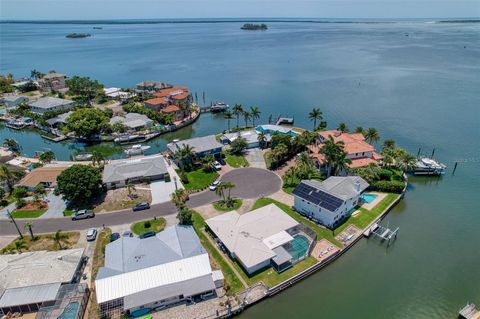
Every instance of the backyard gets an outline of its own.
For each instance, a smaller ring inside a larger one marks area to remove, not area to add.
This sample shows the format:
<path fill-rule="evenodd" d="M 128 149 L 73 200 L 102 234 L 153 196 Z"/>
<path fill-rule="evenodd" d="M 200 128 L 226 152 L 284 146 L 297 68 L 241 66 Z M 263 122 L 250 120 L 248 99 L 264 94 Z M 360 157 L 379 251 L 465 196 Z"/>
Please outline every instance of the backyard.
<path fill-rule="evenodd" d="M 165 228 L 166 224 L 166 220 L 163 218 L 157 218 L 155 219 L 139 221 L 131 225 L 131 229 L 133 233 L 137 235 L 141 235 L 147 232 L 152 231 L 156 232 L 157 233 L 161 231 Z"/>

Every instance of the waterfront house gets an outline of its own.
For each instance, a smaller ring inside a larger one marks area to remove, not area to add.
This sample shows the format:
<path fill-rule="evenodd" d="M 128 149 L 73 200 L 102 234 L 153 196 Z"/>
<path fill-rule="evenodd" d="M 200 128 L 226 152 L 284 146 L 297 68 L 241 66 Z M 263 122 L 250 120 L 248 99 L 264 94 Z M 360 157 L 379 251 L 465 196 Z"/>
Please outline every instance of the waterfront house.
<path fill-rule="evenodd" d="M 259 131 L 255 130 L 251 129 L 253 130 L 239 131 L 241 132 L 230 133 L 224 134 L 221 138 L 222 143 L 226 144 L 230 144 L 231 143 L 239 137 L 241 137 L 245 139 L 247 143 L 247 148 L 256 148 L 260 147 L 260 143 L 258 139 L 259 133 Z M 266 147 L 271 140 L 271 134 L 265 134 L 266 136 Z"/>
<path fill-rule="evenodd" d="M 174 104 L 171 104 L 167 106 L 160 110 L 161 113 L 168 114 L 172 114 L 173 116 L 173 121 L 180 121 L 184 119 L 184 118 L 183 114 L 178 106 Z"/>
<path fill-rule="evenodd" d="M 174 87 L 166 88 L 162 89 L 152 95 L 157 98 L 166 98 L 172 104 L 177 104 L 181 102 L 185 102 L 189 100 L 190 96 L 190 92 L 189 92 L 188 88 L 181 86 L 172 86 Z"/>
<path fill-rule="evenodd" d="M 44 306 L 53 306 L 58 296 L 59 291 L 64 287 L 79 281 L 81 276 L 84 264 L 84 248 L 64 250 L 48 251 L 24 252 L 20 254 L 8 254 L 0 255 L 0 315 L 5 315 L 10 312 L 13 313 L 29 313 L 36 312 Z"/>
<path fill-rule="evenodd" d="M 59 127 L 65 125 L 67 122 L 68 117 L 72 114 L 72 111 L 68 111 L 70 112 L 63 113 L 58 115 L 58 116 L 51 118 L 45 121 L 50 125 L 53 128 Z"/>
<path fill-rule="evenodd" d="M 374 147 L 366 142 L 362 133 L 346 133 L 336 130 L 329 130 L 327 131 L 322 131 L 318 133 L 316 144 L 308 146 L 308 151 L 316 166 L 320 169 L 325 169 L 328 164 L 324 155 L 320 151 L 326 141 L 331 137 L 332 137 L 335 142 L 344 142 L 344 150 L 347 154 L 347 157 L 353 162 L 348 166 L 351 168 L 357 168 L 367 166 L 371 164 L 375 164 L 378 165 L 383 156 L 375 151 Z"/>
<path fill-rule="evenodd" d="M 54 72 L 50 72 L 42 77 L 42 78 L 38 80 L 38 83 L 40 91 L 44 93 L 55 92 L 63 92 L 67 91 L 66 86 L 66 82 L 67 76 L 63 74 Z"/>
<path fill-rule="evenodd" d="M 215 289 L 222 287 L 223 275 L 217 271 L 212 271 L 208 254 L 202 246 L 192 226 L 173 225 L 152 237 L 141 239 L 137 237 L 123 237 L 107 245 L 105 249 L 105 261 L 104 266 L 100 268 L 95 280 L 96 298 L 100 308 L 101 316 L 110 317 L 109 313 L 120 312 L 136 317 L 152 311 L 161 309 L 168 305 L 181 302 L 193 301 L 197 302 L 208 297 L 215 295 Z"/>
<path fill-rule="evenodd" d="M 29 102 L 29 98 L 24 96 L 18 95 L 4 95 L 2 99 L 7 109 L 8 110 L 17 108 L 20 103 L 27 103 Z"/>
<path fill-rule="evenodd" d="M 138 91 L 142 91 L 151 93 L 159 91 L 159 90 L 172 87 L 173 86 L 167 83 L 154 81 L 142 81 L 135 86 Z"/>
<path fill-rule="evenodd" d="M 114 189 L 120 187 L 125 187 L 130 182 L 136 183 L 140 182 L 160 180 L 164 179 L 166 174 L 168 174 L 164 158 L 160 155 L 155 156 L 150 156 L 141 158 L 137 158 L 125 160 L 120 160 L 114 161 L 105 165 L 102 178 L 104 183 L 108 189 Z"/>
<path fill-rule="evenodd" d="M 288 127 L 278 125 L 266 124 L 264 125 L 258 125 L 256 128 L 257 131 L 272 135 L 279 134 L 289 135 L 293 137 L 301 134 L 292 129 Z"/>
<path fill-rule="evenodd" d="M 164 97 L 160 97 L 149 99 L 145 101 L 144 102 L 145 107 L 155 111 L 159 111 L 164 108 L 168 106 L 169 104 L 168 100 Z"/>
<path fill-rule="evenodd" d="M 29 103 L 30 108 L 33 113 L 42 114 L 51 111 L 69 110 L 73 109 L 75 104 L 74 101 L 59 98 L 51 97 L 43 97 L 33 102 Z"/>
<path fill-rule="evenodd" d="M 58 165 L 52 166 L 48 165 L 34 169 L 28 173 L 18 182 L 17 186 L 22 186 L 27 188 L 30 190 L 34 190 L 37 185 L 41 184 L 47 188 L 53 188 L 57 186 L 57 178 L 64 170 L 68 168 L 68 166 L 56 166 Z"/>
<path fill-rule="evenodd" d="M 136 131 L 144 129 L 151 128 L 153 125 L 153 120 L 150 119 L 145 115 L 137 113 L 128 113 L 123 116 L 115 116 L 110 119 L 110 124 L 112 125 L 116 123 L 123 123 L 129 130 Z"/>
<path fill-rule="evenodd" d="M 315 240 L 314 236 L 309 235 L 312 231 L 300 224 L 274 204 L 271 204 L 241 215 L 236 211 L 227 212 L 206 220 L 208 231 L 214 235 L 228 253 L 231 258 L 237 260 L 246 272 L 250 275 L 272 266 L 278 271 L 282 271 L 308 256 L 312 244 Z"/>
<path fill-rule="evenodd" d="M 136 95 L 135 93 L 123 91 L 119 88 L 112 87 L 110 88 L 104 88 L 103 90 L 106 96 L 109 98 L 120 101 L 125 101 L 130 98 L 134 97 Z"/>
<path fill-rule="evenodd" d="M 188 145 L 193 148 L 194 153 L 195 151 L 196 158 L 193 160 L 198 160 L 208 155 L 212 155 L 218 158 L 221 154 L 223 149 L 223 145 L 217 141 L 215 135 L 207 135 L 209 136 L 198 137 L 190 139 L 184 140 L 175 140 L 167 145 L 167 150 L 173 159 L 175 152 L 179 150 L 186 145 Z"/>
<path fill-rule="evenodd" d="M 330 228 L 334 228 L 340 224 L 346 217 L 350 216 L 353 211 L 358 204 L 362 193 L 369 185 L 365 180 L 358 176 L 346 176 L 348 177 L 333 176 L 322 182 L 315 180 L 304 180 L 296 187 L 292 193 L 294 197 L 294 207 L 296 211 L 303 215 L 308 217 L 325 226 Z"/>

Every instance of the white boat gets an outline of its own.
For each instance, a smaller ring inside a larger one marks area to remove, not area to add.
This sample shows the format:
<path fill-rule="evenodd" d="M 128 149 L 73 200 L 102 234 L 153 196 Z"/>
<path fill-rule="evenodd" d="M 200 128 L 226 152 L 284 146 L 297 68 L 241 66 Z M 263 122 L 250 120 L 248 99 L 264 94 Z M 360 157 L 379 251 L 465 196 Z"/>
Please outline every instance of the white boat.
<path fill-rule="evenodd" d="M 416 175 L 440 175 L 444 174 L 446 167 L 445 165 L 433 159 L 425 157 L 421 157 L 417 160 L 413 173 Z"/>
<path fill-rule="evenodd" d="M 93 156 L 93 154 L 89 153 L 82 153 L 77 155 L 73 158 L 77 161 L 87 161 L 91 160 L 91 159 Z"/>
<path fill-rule="evenodd" d="M 220 112 L 228 110 L 229 107 L 230 106 L 223 102 L 218 102 L 216 103 L 210 107 L 211 112 Z"/>
<path fill-rule="evenodd" d="M 127 143 L 138 139 L 142 137 L 139 135 L 124 135 L 119 137 L 118 137 L 114 139 L 114 142 L 117 143 Z"/>
<path fill-rule="evenodd" d="M 130 147 L 124 150 L 124 153 L 128 156 L 140 155 L 144 153 L 144 152 L 152 147 L 148 146 L 143 146 L 139 144 L 137 145 L 133 145 Z"/>

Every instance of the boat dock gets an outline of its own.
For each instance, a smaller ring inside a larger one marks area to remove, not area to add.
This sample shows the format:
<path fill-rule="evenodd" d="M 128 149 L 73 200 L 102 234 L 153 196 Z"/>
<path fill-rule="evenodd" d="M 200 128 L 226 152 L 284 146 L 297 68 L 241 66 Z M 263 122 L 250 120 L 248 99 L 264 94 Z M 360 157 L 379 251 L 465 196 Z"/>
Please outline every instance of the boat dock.
<path fill-rule="evenodd" d="M 459 317 L 463 319 L 480 319 L 480 310 L 478 309 L 477 308 L 475 304 L 471 303 L 467 303 L 463 308 L 459 310 Z"/>
<path fill-rule="evenodd" d="M 268 122 L 269 124 L 282 125 L 293 125 L 294 123 L 294 117 L 282 117 L 282 115 L 279 115 L 276 119 L 272 117 L 274 116 L 270 114 Z"/>
<path fill-rule="evenodd" d="M 399 230 L 399 226 L 394 230 L 392 230 L 379 224 L 375 223 L 363 233 L 364 236 L 368 238 L 371 236 L 374 238 L 379 238 L 383 241 L 387 241 L 387 246 L 397 238 L 397 234 Z"/>
<path fill-rule="evenodd" d="M 60 142 L 68 139 L 68 137 L 64 135 L 59 136 L 55 137 L 51 137 L 46 135 L 41 135 L 41 137 L 54 142 Z"/>

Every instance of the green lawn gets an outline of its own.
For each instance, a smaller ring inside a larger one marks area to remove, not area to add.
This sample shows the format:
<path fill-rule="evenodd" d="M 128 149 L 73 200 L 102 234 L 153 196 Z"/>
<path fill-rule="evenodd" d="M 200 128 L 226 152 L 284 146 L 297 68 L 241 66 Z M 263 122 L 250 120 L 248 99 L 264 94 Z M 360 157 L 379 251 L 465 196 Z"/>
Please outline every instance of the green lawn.
<path fill-rule="evenodd" d="M 225 159 L 228 165 L 234 168 L 244 167 L 248 167 L 249 165 L 248 161 L 246 160 L 244 156 L 235 155 L 227 153 Z"/>
<path fill-rule="evenodd" d="M 240 291 L 244 289 L 244 286 L 235 273 L 231 268 L 228 263 L 224 260 L 222 255 L 216 249 L 203 231 L 205 226 L 205 222 L 201 215 L 197 212 L 193 212 L 193 226 L 201 242 L 203 247 L 209 252 L 210 257 L 213 261 L 221 270 L 225 278 L 225 287 L 227 291 L 227 294 L 231 295 Z"/>
<path fill-rule="evenodd" d="M 214 202 L 213 205 L 214 208 L 219 211 L 226 212 L 239 209 L 240 208 L 242 204 L 242 200 L 240 199 L 233 199 L 234 203 L 233 202 L 233 207 L 225 207 L 223 206 L 221 201 Z"/>
<path fill-rule="evenodd" d="M 42 209 L 38 210 L 15 210 L 12 212 L 12 216 L 15 218 L 37 218 L 45 213 L 47 209 Z"/>
<path fill-rule="evenodd" d="M 70 216 L 75 213 L 75 210 L 71 209 L 65 209 L 63 213 L 64 216 Z"/>
<path fill-rule="evenodd" d="M 159 232 L 163 230 L 164 229 L 166 224 L 166 220 L 165 219 L 160 217 L 161 218 L 140 221 L 131 225 L 131 229 L 134 234 L 139 235 L 151 231 Z"/>
<path fill-rule="evenodd" d="M 217 179 L 218 175 L 219 174 L 215 171 L 210 172 L 206 172 L 202 169 L 198 169 L 190 172 L 187 172 L 189 183 L 184 184 L 185 189 L 190 190 L 202 190 L 208 187 L 209 183 L 210 184 Z"/>
<path fill-rule="evenodd" d="M 294 211 L 287 205 L 270 198 L 259 198 L 255 203 L 252 208 L 252 210 L 265 206 L 269 204 L 275 204 L 284 211 L 290 216 L 297 221 L 304 224 L 312 230 L 317 234 L 317 240 L 324 238 L 341 248 L 343 245 L 334 238 L 332 231 L 326 228 L 322 227 L 311 221 L 304 218 L 299 214 Z"/>

